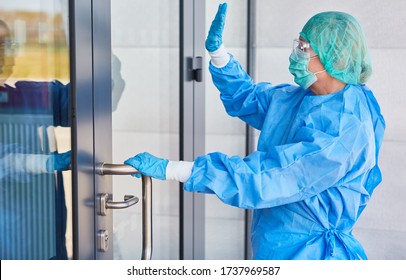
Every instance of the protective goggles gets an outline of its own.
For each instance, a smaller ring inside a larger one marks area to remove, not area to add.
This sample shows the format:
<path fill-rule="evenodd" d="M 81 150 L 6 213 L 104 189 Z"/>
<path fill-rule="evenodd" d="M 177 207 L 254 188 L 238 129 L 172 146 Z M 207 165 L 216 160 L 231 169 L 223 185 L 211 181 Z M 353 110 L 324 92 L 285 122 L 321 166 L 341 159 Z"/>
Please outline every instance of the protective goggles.
<path fill-rule="evenodd" d="M 298 60 L 306 59 L 310 59 L 315 57 L 318 55 L 315 55 L 311 57 L 310 54 L 310 50 L 312 49 L 310 45 L 310 43 L 303 41 L 299 39 L 294 39 L 293 42 L 292 55 L 293 53 L 293 59 Z"/>

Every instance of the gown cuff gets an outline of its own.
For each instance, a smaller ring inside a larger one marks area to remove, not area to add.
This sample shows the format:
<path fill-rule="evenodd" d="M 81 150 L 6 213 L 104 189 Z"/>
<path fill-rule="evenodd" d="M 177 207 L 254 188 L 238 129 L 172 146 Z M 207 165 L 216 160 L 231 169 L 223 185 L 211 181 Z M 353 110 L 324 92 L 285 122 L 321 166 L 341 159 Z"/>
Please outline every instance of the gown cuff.
<path fill-rule="evenodd" d="M 223 44 L 217 50 L 213 52 L 209 52 L 209 54 L 211 58 L 211 64 L 217 68 L 222 68 L 227 65 L 230 60 L 230 56 L 227 52 Z"/>
<path fill-rule="evenodd" d="M 166 179 L 169 180 L 175 180 L 183 183 L 187 181 L 190 177 L 191 175 L 194 162 L 182 161 L 169 161 L 166 170 Z"/>

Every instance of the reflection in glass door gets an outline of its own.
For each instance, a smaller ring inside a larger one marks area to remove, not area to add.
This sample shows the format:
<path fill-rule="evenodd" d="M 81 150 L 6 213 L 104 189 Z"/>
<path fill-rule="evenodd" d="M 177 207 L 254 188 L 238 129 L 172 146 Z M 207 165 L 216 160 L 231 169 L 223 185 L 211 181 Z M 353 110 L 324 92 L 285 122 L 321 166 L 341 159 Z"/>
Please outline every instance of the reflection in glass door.
<path fill-rule="evenodd" d="M 67 1 L 41 0 L 32 1 L 3 1 L 0 5 L 0 259 L 67 259 L 72 257 L 71 202 L 71 183 L 70 164 L 70 105 L 68 31 L 67 24 L 68 18 Z"/>
<path fill-rule="evenodd" d="M 163 1 L 155 0 L 138 1 L 127 0 L 123 1 L 111 1 L 112 82 L 112 119 L 113 163 L 121 163 L 129 157 L 141 152 L 147 151 L 159 157 L 179 160 L 179 39 L 179 1 Z M 172 181 L 153 180 L 153 212 L 153 259 L 179 259 L 179 183 Z M 140 259 L 142 250 L 142 233 L 141 202 L 127 209 L 113 210 L 113 240 L 114 259 Z M 141 180 L 128 176 L 113 176 L 113 197 L 119 201 L 126 193 L 137 196 L 141 199 Z"/>

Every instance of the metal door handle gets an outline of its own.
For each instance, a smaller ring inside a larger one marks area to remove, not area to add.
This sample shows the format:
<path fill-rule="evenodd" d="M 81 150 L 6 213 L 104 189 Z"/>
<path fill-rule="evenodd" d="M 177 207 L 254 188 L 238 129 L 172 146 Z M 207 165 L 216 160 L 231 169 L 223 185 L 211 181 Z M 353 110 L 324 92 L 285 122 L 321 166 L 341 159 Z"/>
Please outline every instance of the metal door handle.
<path fill-rule="evenodd" d="M 111 195 L 106 193 L 103 193 L 98 195 L 98 207 L 97 211 L 99 215 L 106 216 L 107 214 L 107 210 L 110 209 L 122 209 L 127 208 L 134 205 L 139 201 L 138 197 L 136 197 L 132 195 L 125 195 L 124 197 L 124 201 L 117 202 L 111 201 Z"/>
<path fill-rule="evenodd" d="M 150 260 L 152 256 L 153 241 L 152 236 L 152 179 L 148 176 L 142 175 L 142 221 L 143 227 L 142 242 L 143 246 L 141 260 Z M 96 167 L 96 171 L 101 175 L 128 175 L 141 173 L 138 170 L 129 165 L 123 164 L 119 164 L 101 163 Z M 122 202 L 114 202 L 115 204 L 128 203 L 128 200 Z"/>
<path fill-rule="evenodd" d="M 129 175 L 141 173 L 138 170 L 129 165 L 123 164 L 100 163 L 96 168 L 99 174 L 102 175 Z"/>

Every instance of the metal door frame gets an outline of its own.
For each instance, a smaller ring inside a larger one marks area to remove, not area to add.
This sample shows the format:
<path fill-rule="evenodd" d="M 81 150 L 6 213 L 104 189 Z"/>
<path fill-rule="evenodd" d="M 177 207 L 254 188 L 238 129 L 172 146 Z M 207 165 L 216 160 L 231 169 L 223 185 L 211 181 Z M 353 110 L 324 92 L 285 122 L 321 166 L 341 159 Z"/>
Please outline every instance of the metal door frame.
<path fill-rule="evenodd" d="M 95 259 L 95 205 L 94 201 L 95 193 L 94 188 L 95 184 L 94 167 L 94 117 L 93 110 L 94 106 L 93 97 L 93 63 L 92 0 L 69 0 L 70 57 L 71 99 L 72 113 L 72 140 L 72 188 L 73 192 L 72 196 L 73 202 L 72 208 L 73 234 L 73 259 Z"/>
<path fill-rule="evenodd" d="M 203 155 L 205 151 L 205 86 L 204 82 L 198 82 L 193 79 L 193 59 L 197 57 L 202 57 L 204 62 L 205 50 L 204 46 L 205 36 L 205 1 L 197 0 L 180 0 L 180 7 L 180 94 L 181 98 L 180 111 L 180 131 L 181 135 L 180 148 L 181 154 L 179 159 L 187 161 L 194 161 L 196 156 Z M 181 212 L 180 235 L 180 259 L 190 260 L 191 259 L 204 259 L 205 243 L 205 202 L 203 194 L 185 192 L 181 183 L 180 192 L 180 208 Z"/>

